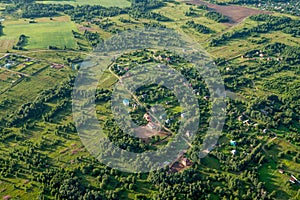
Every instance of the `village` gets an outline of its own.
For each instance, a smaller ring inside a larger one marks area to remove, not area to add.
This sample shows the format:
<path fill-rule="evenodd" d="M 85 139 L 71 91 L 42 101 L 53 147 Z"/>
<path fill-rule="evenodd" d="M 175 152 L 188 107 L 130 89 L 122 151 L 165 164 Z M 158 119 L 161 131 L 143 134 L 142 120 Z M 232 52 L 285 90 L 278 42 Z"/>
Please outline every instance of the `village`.
<path fill-rule="evenodd" d="M 34 76 L 44 70 L 50 66 L 51 69 L 57 69 L 55 70 L 61 69 L 65 67 L 63 64 L 51 63 L 49 64 L 48 62 L 29 57 L 25 55 L 13 53 L 6 53 L 5 55 L 0 58 L 0 86 L 1 84 L 3 89 L 4 90 L 0 91 L 2 93 L 15 86 L 21 82 L 24 78 L 28 78 Z"/>

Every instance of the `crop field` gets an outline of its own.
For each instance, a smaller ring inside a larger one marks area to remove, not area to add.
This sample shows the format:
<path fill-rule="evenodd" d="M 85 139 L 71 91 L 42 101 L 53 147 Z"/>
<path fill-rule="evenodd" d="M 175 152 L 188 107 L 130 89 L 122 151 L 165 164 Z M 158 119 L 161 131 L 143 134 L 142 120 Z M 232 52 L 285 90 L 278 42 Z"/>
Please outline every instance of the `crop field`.
<path fill-rule="evenodd" d="M 126 0 L 55 0 L 51 1 L 43 0 L 36 1 L 40 3 L 50 4 L 57 3 L 64 4 L 79 5 L 100 5 L 106 7 L 126 7 L 130 6 L 130 2 Z"/>
<path fill-rule="evenodd" d="M 30 23 L 26 20 L 22 19 L 16 20 L 12 20 L 4 21 L 3 26 L 4 24 L 4 35 L 0 37 L 0 50 L 5 51 L 11 49 L 14 44 L 15 46 L 17 42 L 20 35 L 23 34 L 28 37 L 24 48 L 29 50 L 32 49 L 45 49 L 49 46 L 55 46 L 63 49 L 65 45 L 68 48 L 76 48 L 76 43 L 74 37 L 73 39 L 72 30 L 77 30 L 75 23 L 68 21 L 63 21 L 59 17 L 57 21 L 55 17 L 53 20 L 47 19 L 49 20 L 44 19 L 39 19 L 34 23 Z"/>

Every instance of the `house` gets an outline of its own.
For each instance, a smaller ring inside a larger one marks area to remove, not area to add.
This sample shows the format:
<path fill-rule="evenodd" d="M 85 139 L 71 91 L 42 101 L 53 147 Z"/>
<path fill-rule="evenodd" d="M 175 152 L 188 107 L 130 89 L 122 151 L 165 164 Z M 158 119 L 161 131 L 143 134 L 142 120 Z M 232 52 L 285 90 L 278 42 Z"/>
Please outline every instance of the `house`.
<path fill-rule="evenodd" d="M 188 130 L 186 133 L 187 138 L 188 137 L 191 137 L 193 134 Z"/>
<path fill-rule="evenodd" d="M 263 132 L 265 134 L 269 131 L 266 129 L 264 129 Z"/>
<path fill-rule="evenodd" d="M 291 183 L 295 184 L 296 182 L 296 178 L 295 180 L 292 176 L 289 180 Z"/>
<path fill-rule="evenodd" d="M 231 151 L 232 155 L 236 155 L 237 150 L 236 152 L 236 150 L 233 150 Z"/>
<path fill-rule="evenodd" d="M 125 106 L 129 106 L 129 100 L 128 99 L 124 99 L 123 102 L 124 107 Z"/>
<path fill-rule="evenodd" d="M 9 63 L 7 63 L 6 65 L 5 63 L 5 68 L 9 69 L 13 66 Z"/>
<path fill-rule="evenodd" d="M 138 107 L 137 104 L 133 104 L 132 106 L 134 110 Z"/>
<path fill-rule="evenodd" d="M 51 66 L 51 68 L 55 69 L 59 69 L 64 68 L 64 65 L 60 64 L 53 63 Z"/>
<path fill-rule="evenodd" d="M 181 163 L 184 167 L 192 165 L 190 164 L 192 163 L 188 160 L 190 159 L 184 158 L 181 160 Z"/>
<path fill-rule="evenodd" d="M 157 111 L 155 107 L 151 107 L 151 109 L 150 110 L 154 113 Z"/>
<path fill-rule="evenodd" d="M 291 175 L 290 182 L 294 183 L 298 182 L 296 183 L 300 184 L 300 181 L 298 180 L 297 179 L 295 176 Z"/>
<path fill-rule="evenodd" d="M 283 169 L 279 169 L 279 173 L 284 174 L 284 170 Z"/>
<path fill-rule="evenodd" d="M 245 120 L 244 122 L 243 120 L 243 124 L 247 124 L 245 125 L 250 126 L 250 124 L 249 120 Z"/>
<path fill-rule="evenodd" d="M 236 146 L 236 141 L 231 140 L 230 143 L 230 145 L 235 146 Z"/>
<path fill-rule="evenodd" d="M 149 114 L 147 113 L 144 114 L 144 119 L 148 121 L 149 122 L 153 121 L 152 120 Z"/>

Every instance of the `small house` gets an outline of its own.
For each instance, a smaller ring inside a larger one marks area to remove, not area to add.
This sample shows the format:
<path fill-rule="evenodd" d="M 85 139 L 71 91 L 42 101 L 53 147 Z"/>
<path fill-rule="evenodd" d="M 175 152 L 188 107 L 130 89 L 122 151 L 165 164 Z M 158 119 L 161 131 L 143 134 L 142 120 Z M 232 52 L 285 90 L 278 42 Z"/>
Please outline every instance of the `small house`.
<path fill-rule="evenodd" d="M 235 146 L 236 146 L 236 141 L 231 140 L 230 143 L 230 145 Z"/>
<path fill-rule="evenodd" d="M 144 114 L 144 119 L 148 121 L 149 122 L 151 122 L 152 121 L 150 115 L 147 113 Z"/>
<path fill-rule="evenodd" d="M 284 174 L 284 170 L 283 169 L 279 169 L 279 173 Z"/>
<path fill-rule="evenodd" d="M 55 69 L 59 69 L 64 68 L 64 65 L 60 64 L 53 63 L 51 66 L 51 68 Z"/>
<path fill-rule="evenodd" d="M 190 159 L 184 158 L 181 160 L 181 164 L 185 167 L 192 165 L 190 164 L 192 163 L 188 160 Z"/>
<path fill-rule="evenodd" d="M 125 106 L 129 106 L 129 104 L 130 104 L 128 99 L 124 99 L 123 102 L 124 107 Z"/>
<path fill-rule="evenodd" d="M 154 113 L 157 111 L 155 107 L 151 107 L 151 109 L 150 110 Z"/>
<path fill-rule="evenodd" d="M 292 176 L 289 181 L 294 184 L 296 183 L 296 181 Z"/>
<path fill-rule="evenodd" d="M 191 137 L 192 135 L 192 133 L 188 130 L 186 133 L 186 135 L 187 137 Z"/>
<path fill-rule="evenodd" d="M 208 101 L 209 100 L 209 96 L 204 96 L 204 100 Z"/>
<path fill-rule="evenodd" d="M 231 151 L 232 155 L 236 155 L 237 151 L 235 150 L 233 150 Z"/>
<path fill-rule="evenodd" d="M 13 66 L 9 63 L 7 63 L 6 65 L 5 63 L 5 68 L 9 69 Z"/>
<path fill-rule="evenodd" d="M 247 124 L 245 125 L 250 126 L 250 121 L 249 120 L 245 120 L 244 122 L 243 120 L 243 124 Z"/>
<path fill-rule="evenodd" d="M 265 134 L 269 131 L 266 129 L 264 129 L 263 132 Z"/>

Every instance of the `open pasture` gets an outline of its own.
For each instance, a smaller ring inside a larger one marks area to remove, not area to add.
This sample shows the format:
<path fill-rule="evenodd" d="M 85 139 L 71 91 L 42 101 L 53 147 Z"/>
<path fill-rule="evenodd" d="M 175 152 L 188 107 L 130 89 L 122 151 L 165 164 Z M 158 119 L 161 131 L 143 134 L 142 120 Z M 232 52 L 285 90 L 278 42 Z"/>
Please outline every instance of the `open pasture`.
<path fill-rule="evenodd" d="M 71 30 L 77 30 L 76 24 L 70 21 L 62 20 L 62 18 L 55 18 L 52 20 L 46 20 L 45 18 L 35 19 L 35 23 L 30 23 L 26 20 L 22 19 L 16 20 L 8 20 L 3 23 L 4 27 L 4 35 L 0 37 L 0 50 L 3 51 L 10 50 L 17 42 L 21 34 L 27 35 L 27 40 L 24 48 L 29 50 L 34 49 L 45 49 L 49 46 L 55 46 L 61 48 L 67 47 L 68 48 L 76 48 L 76 43 Z"/>

